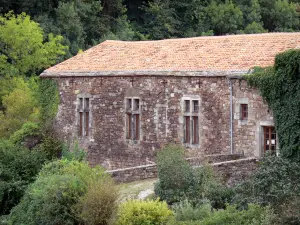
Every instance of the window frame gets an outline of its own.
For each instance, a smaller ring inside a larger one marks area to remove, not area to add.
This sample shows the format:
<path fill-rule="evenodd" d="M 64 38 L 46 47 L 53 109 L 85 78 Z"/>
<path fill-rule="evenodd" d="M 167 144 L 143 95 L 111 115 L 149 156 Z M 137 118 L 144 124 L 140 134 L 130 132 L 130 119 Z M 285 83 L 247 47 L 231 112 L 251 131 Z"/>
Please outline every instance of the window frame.
<path fill-rule="evenodd" d="M 272 153 L 272 154 L 276 154 L 277 152 L 278 142 L 277 137 L 276 130 L 274 126 L 262 126 L 262 139 L 263 145 L 262 152 L 264 156 L 267 152 L 268 151 Z M 272 144 L 272 141 L 275 140 L 275 144 Z M 275 139 L 271 136 L 275 135 Z M 267 141 L 269 141 L 269 144 L 267 144 Z M 272 148 L 273 147 L 275 148 Z"/>
<path fill-rule="evenodd" d="M 247 121 L 248 120 L 249 110 L 248 111 L 249 107 L 248 104 L 244 103 L 243 103 L 241 104 L 240 105 L 240 120 L 245 121 Z"/>
<path fill-rule="evenodd" d="M 199 146 L 200 144 L 200 102 L 201 104 L 200 99 L 199 97 L 183 97 L 182 100 L 182 120 L 183 134 L 182 143 L 187 147 Z"/>
<path fill-rule="evenodd" d="M 91 97 L 89 96 L 77 96 L 77 103 L 78 101 L 77 107 L 77 111 L 78 119 L 77 117 L 78 131 L 78 135 L 80 138 L 89 137 L 91 136 Z"/>
<path fill-rule="evenodd" d="M 131 141 L 132 143 L 136 143 L 140 141 L 141 134 L 141 101 L 140 97 L 125 97 L 125 138 L 127 141 Z"/>

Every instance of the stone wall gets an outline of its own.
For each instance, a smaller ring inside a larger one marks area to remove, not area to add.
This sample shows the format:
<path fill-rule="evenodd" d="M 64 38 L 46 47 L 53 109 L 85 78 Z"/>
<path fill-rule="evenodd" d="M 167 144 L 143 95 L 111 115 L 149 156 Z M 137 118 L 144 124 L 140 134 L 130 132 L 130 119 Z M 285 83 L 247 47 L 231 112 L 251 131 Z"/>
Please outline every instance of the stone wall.
<path fill-rule="evenodd" d="M 87 150 L 89 163 L 93 166 L 99 164 L 110 170 L 148 164 L 154 161 L 157 150 L 166 144 L 171 142 L 181 144 L 183 140 L 183 120 L 182 97 L 197 96 L 200 100 L 199 125 L 199 145 L 186 146 L 186 157 L 201 157 L 205 155 L 220 154 L 230 154 L 230 108 L 228 79 L 224 77 L 185 77 L 163 76 L 144 76 L 100 77 L 73 77 L 57 78 L 61 100 L 56 122 L 56 129 L 60 136 L 67 141 L 72 142 L 77 139 L 81 146 Z M 261 109 L 264 113 L 253 112 L 254 118 L 245 126 L 239 127 L 238 121 L 234 121 L 234 148 L 236 152 L 244 152 L 249 156 L 254 155 L 257 124 L 252 121 L 265 116 L 266 108 L 256 90 L 246 87 L 243 80 L 241 86 L 237 80 L 234 84 L 234 94 L 238 96 L 247 96 L 251 106 L 256 107 L 256 111 Z M 126 139 L 125 132 L 125 98 L 133 94 L 141 100 L 140 140 L 134 142 Z M 77 109 L 79 96 L 90 96 L 90 135 L 86 137 L 79 137 L 78 118 Z"/>
<path fill-rule="evenodd" d="M 223 182 L 228 186 L 232 186 L 246 179 L 257 169 L 258 164 L 256 158 L 247 158 L 243 159 L 232 160 L 223 162 L 214 163 L 210 164 L 213 168 L 216 173 L 221 177 Z M 117 182 L 129 182 L 137 180 L 140 180 L 152 178 L 157 178 L 157 169 L 155 164 L 150 164 L 148 165 L 121 169 L 108 171 Z M 198 165 L 193 168 L 199 167 Z"/>

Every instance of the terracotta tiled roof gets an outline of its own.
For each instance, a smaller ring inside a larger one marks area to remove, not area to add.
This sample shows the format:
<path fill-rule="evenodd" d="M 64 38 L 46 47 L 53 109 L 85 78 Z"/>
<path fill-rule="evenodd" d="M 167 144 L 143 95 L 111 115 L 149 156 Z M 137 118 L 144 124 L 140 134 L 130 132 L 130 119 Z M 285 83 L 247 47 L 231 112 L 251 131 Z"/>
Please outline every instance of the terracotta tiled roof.
<path fill-rule="evenodd" d="M 219 36 L 161 40 L 157 41 L 140 41 L 136 42 L 124 41 L 106 41 L 90 49 L 48 69 L 41 76 L 46 76 L 51 74 L 59 76 L 63 72 L 78 74 L 104 72 L 137 72 L 141 71 L 153 73 L 176 71 L 246 71 L 255 66 L 269 66 L 273 64 L 275 55 L 288 49 L 300 48 L 300 33 L 270 33 L 266 34 L 240 35 Z"/>

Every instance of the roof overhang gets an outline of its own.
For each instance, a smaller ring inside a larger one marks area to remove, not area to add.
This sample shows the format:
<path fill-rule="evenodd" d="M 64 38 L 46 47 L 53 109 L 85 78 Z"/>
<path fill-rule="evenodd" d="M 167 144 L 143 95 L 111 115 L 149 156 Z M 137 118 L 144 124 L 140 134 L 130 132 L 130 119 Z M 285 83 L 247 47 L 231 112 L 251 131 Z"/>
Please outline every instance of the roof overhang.
<path fill-rule="evenodd" d="M 41 73 L 40 77 L 45 78 L 52 78 L 75 77 L 120 77 L 143 76 L 161 76 L 184 77 L 227 77 L 231 78 L 240 77 L 243 75 L 248 74 L 252 72 L 252 70 L 226 70 L 218 71 L 220 70 L 198 71 L 128 71 L 72 71 L 49 71 L 45 70 L 45 71 Z"/>

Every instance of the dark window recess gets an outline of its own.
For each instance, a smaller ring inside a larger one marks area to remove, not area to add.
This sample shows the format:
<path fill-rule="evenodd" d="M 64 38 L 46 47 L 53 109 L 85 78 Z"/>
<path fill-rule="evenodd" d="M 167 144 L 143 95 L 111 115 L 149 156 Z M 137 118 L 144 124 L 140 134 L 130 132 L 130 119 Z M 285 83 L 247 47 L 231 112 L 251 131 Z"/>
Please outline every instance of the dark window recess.
<path fill-rule="evenodd" d="M 89 112 L 86 112 L 85 115 L 85 136 L 89 136 Z"/>
<path fill-rule="evenodd" d="M 185 102 L 185 112 L 190 112 L 190 101 L 188 100 L 183 101 Z"/>
<path fill-rule="evenodd" d="M 131 139 L 132 129 L 132 116 L 130 115 L 133 115 L 129 113 L 127 114 L 126 115 L 126 126 L 127 124 L 126 137 L 127 139 Z"/>
<path fill-rule="evenodd" d="M 82 136 L 83 136 L 83 112 L 79 112 L 79 118 L 80 116 L 79 121 L 79 135 Z"/>
<path fill-rule="evenodd" d="M 271 151 L 273 153 L 277 152 L 276 151 L 277 140 L 276 139 L 276 134 L 275 127 L 267 126 L 265 127 L 263 127 L 264 133 L 264 153 L 268 152 L 266 151 Z"/>
<path fill-rule="evenodd" d="M 184 119 L 184 143 L 189 143 L 190 141 L 190 116 L 185 116 Z"/>
<path fill-rule="evenodd" d="M 85 110 L 89 110 L 89 98 L 85 98 Z"/>
<path fill-rule="evenodd" d="M 79 116 L 79 136 L 89 136 L 89 132 L 90 116 L 90 99 L 88 98 L 79 98 L 79 106 L 78 110 Z"/>
<path fill-rule="evenodd" d="M 192 143 L 195 144 L 199 144 L 199 140 L 198 136 L 199 138 L 198 129 L 199 131 L 198 124 L 199 124 L 198 120 L 198 116 L 193 116 L 193 131 L 192 129 L 193 133 L 193 138 Z"/>
<path fill-rule="evenodd" d="M 241 104 L 241 111 L 240 109 L 241 115 L 241 120 L 247 120 L 248 118 L 248 104 Z"/>
<path fill-rule="evenodd" d="M 199 101 L 197 100 L 193 100 L 193 112 L 199 112 Z"/>
<path fill-rule="evenodd" d="M 126 99 L 126 106 L 127 110 L 126 117 L 126 139 L 135 140 L 139 140 L 140 136 L 140 100 L 138 99 Z"/>

